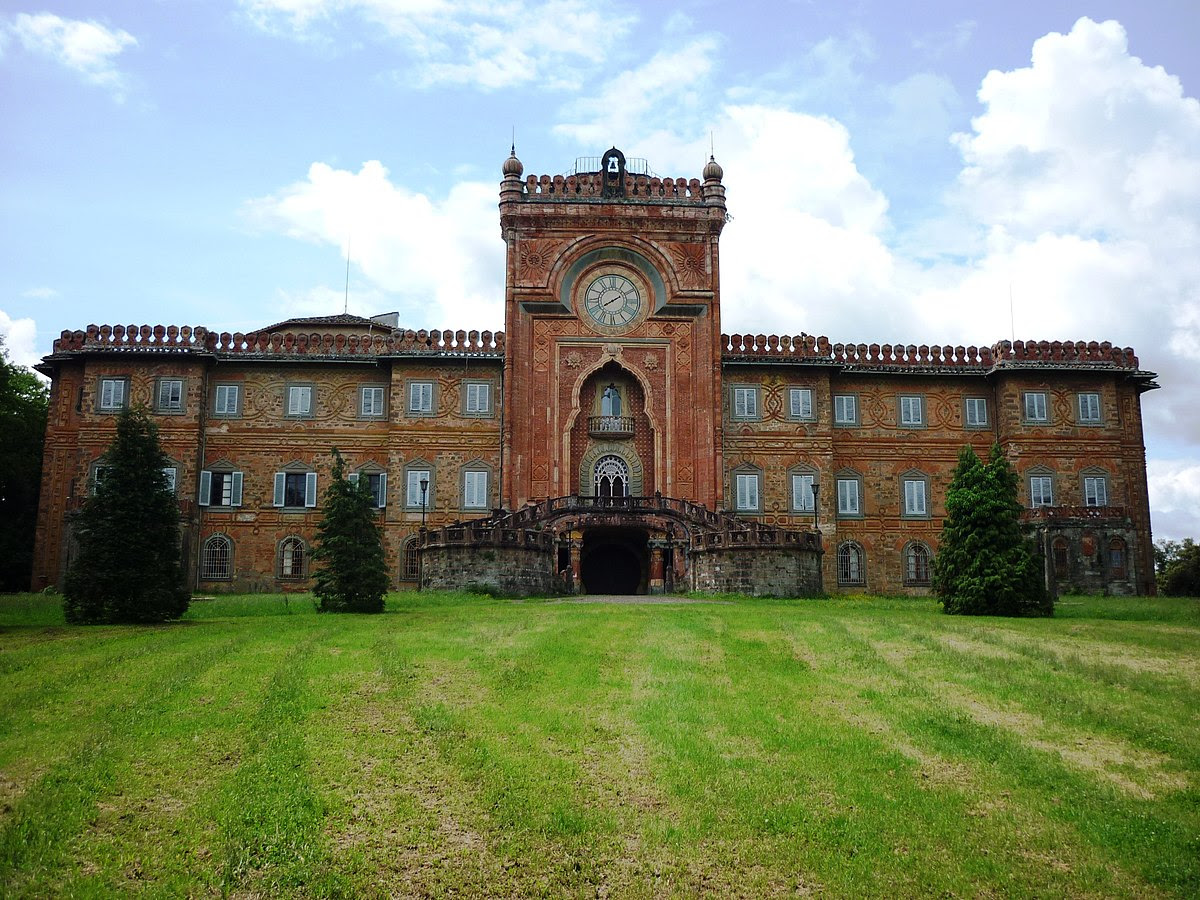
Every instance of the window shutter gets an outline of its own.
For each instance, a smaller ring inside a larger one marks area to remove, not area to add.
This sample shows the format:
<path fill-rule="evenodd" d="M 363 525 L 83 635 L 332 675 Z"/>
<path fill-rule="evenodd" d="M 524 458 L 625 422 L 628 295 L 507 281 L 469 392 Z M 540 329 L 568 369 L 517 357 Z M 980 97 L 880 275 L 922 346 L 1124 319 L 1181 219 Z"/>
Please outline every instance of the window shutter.
<path fill-rule="evenodd" d="M 314 471 L 306 474 L 305 501 L 305 506 L 309 508 L 316 507 L 317 503 L 317 475 Z"/>
<path fill-rule="evenodd" d="M 379 474 L 379 489 L 378 504 L 379 508 L 383 508 L 386 506 L 387 494 L 387 472 Z"/>
<path fill-rule="evenodd" d="M 242 504 L 243 480 L 243 472 L 234 472 L 232 476 L 231 499 L 230 506 L 240 507 Z"/>
<path fill-rule="evenodd" d="M 204 470 L 200 472 L 198 505 L 203 506 L 208 506 L 210 501 L 211 485 L 211 479 L 212 473 L 208 470 Z"/>
<path fill-rule="evenodd" d="M 274 490 L 273 505 L 276 507 L 282 507 L 284 503 L 286 475 L 284 472 L 276 472 L 274 480 Z"/>

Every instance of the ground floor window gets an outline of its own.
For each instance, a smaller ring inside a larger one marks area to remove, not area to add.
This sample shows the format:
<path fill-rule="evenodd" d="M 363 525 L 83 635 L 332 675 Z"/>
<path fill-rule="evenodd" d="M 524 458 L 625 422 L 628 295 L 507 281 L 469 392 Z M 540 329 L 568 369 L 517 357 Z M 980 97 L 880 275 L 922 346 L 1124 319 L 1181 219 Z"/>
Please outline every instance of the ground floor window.
<path fill-rule="evenodd" d="M 628 466 L 624 460 L 615 455 L 603 456 L 597 461 L 594 472 L 595 497 L 624 497 L 628 495 Z"/>
<path fill-rule="evenodd" d="M 1120 538 L 1114 538 L 1110 541 L 1109 548 L 1109 562 L 1110 574 L 1113 579 L 1126 579 L 1126 546 L 1124 541 Z"/>
<path fill-rule="evenodd" d="M 417 538 L 413 537 L 404 542 L 402 553 L 402 578 L 406 581 L 417 581 L 419 573 L 419 555 Z"/>
<path fill-rule="evenodd" d="M 305 574 L 307 552 L 303 540 L 297 537 L 289 537 L 280 542 L 279 549 L 279 577 L 284 578 L 303 578 Z"/>
<path fill-rule="evenodd" d="M 229 580 L 232 576 L 233 541 L 225 535 L 213 535 L 204 543 L 201 554 L 201 580 Z"/>
<path fill-rule="evenodd" d="M 931 580 L 931 553 L 928 547 L 921 543 L 913 543 L 908 546 L 905 553 L 905 583 L 916 585 L 928 585 Z"/>
<path fill-rule="evenodd" d="M 1052 545 L 1052 558 L 1055 577 L 1059 579 L 1066 579 L 1069 575 L 1069 545 L 1067 539 L 1062 537 L 1054 538 Z"/>
<path fill-rule="evenodd" d="M 865 580 L 865 554 L 863 548 L 857 542 L 849 541 L 841 544 L 838 549 L 838 584 L 863 584 Z"/>

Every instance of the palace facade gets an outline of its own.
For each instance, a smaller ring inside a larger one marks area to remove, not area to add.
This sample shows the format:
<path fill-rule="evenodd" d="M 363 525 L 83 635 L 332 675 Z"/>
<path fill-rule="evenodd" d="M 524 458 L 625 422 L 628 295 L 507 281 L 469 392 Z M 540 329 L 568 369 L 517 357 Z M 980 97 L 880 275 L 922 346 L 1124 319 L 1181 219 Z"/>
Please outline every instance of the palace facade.
<path fill-rule="evenodd" d="M 173 326 L 95 326 L 62 335 L 38 368 L 52 380 L 33 589 L 60 583 L 71 554 L 71 516 L 102 474 L 117 412 L 133 403 L 154 414 L 182 512 L 185 557 L 196 589 L 287 590 L 309 586 L 309 556 L 335 447 L 376 498 L 396 586 L 484 584 L 501 589 L 630 593 L 693 589 L 799 594 L 827 591 L 926 592 L 958 449 L 969 443 L 983 456 L 998 441 L 1018 473 L 1028 522 L 1045 554 L 1047 581 L 1058 589 L 1150 594 L 1154 588 L 1140 395 L 1156 386 L 1131 349 L 1095 342 L 1003 342 L 983 347 L 830 343 L 825 337 L 724 334 L 720 322 L 720 237 L 727 220 L 723 171 L 710 159 L 699 179 L 659 178 L 614 148 L 565 176 L 526 176 L 515 154 L 505 161 L 499 195 L 500 226 L 507 248 L 504 333 L 402 330 L 394 317 L 335 316 L 287 320 L 244 335 Z"/>

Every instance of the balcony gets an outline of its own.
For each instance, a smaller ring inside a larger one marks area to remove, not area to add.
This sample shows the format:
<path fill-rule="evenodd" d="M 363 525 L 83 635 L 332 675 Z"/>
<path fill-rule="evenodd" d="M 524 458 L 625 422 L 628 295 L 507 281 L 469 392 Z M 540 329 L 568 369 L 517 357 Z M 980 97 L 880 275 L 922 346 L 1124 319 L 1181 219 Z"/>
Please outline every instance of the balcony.
<path fill-rule="evenodd" d="M 634 421 L 632 416 L 602 416 L 589 416 L 588 423 L 588 431 L 590 436 L 610 439 L 617 438 L 632 438 L 634 433 Z"/>
<path fill-rule="evenodd" d="M 1128 513 L 1125 507 L 1115 506 L 1045 506 L 1023 510 L 1022 518 L 1025 522 L 1048 523 L 1073 521 L 1094 522 L 1123 520 L 1128 518 Z"/>

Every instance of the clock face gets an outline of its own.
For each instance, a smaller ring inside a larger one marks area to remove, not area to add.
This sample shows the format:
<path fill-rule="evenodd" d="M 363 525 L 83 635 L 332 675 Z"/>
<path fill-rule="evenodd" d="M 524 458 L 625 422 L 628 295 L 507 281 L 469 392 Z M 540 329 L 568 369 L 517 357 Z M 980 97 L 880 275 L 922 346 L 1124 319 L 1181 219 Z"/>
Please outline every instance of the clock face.
<path fill-rule="evenodd" d="M 587 288 L 584 295 L 584 306 L 587 313 L 596 324 L 605 327 L 619 327 L 627 325 L 637 317 L 642 305 L 642 299 L 636 286 L 629 278 L 618 274 L 604 274 L 593 280 Z"/>

